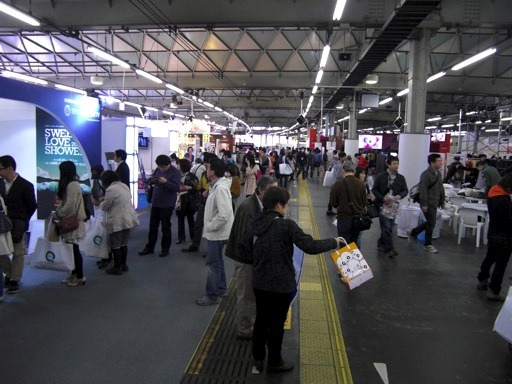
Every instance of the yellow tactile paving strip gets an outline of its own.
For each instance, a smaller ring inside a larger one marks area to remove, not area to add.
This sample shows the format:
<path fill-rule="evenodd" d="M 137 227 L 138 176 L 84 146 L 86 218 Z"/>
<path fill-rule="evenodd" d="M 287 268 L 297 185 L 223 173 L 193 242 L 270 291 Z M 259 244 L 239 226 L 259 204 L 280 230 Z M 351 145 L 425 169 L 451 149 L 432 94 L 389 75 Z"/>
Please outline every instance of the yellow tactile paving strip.
<path fill-rule="evenodd" d="M 327 271 L 324 255 L 306 255 L 299 288 L 300 312 L 299 316 L 300 328 L 300 370 L 301 384 L 335 383 L 346 384 L 352 384 L 352 378 L 346 353 L 337 311 Z M 315 238 L 320 238 L 316 219 L 310 196 L 307 182 L 300 180 L 298 185 L 299 195 L 298 221 L 301 228 Z"/>

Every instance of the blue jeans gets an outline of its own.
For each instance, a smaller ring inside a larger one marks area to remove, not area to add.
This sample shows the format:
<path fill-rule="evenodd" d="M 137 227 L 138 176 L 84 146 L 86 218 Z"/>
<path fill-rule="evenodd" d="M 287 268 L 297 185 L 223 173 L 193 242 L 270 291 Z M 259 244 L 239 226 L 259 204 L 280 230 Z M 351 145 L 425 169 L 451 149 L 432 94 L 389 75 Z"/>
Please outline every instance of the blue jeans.
<path fill-rule="evenodd" d="M 387 218 L 382 215 L 379 215 L 379 221 L 381 229 L 381 236 L 378 240 L 377 246 L 386 252 L 394 250 L 392 235 L 392 229 L 394 225 L 395 220 Z"/>
<path fill-rule="evenodd" d="M 360 231 L 356 231 L 352 229 L 352 222 L 351 218 L 342 220 L 338 218 L 337 223 L 337 228 L 338 236 L 342 237 L 346 240 L 348 244 L 355 242 L 359 249 L 361 248 L 360 241 Z"/>
<path fill-rule="evenodd" d="M 219 298 L 220 294 L 226 292 L 227 288 L 223 257 L 223 248 L 226 243 L 226 240 L 220 240 L 216 241 L 212 240 L 207 240 L 207 250 L 206 261 L 207 273 L 206 294 L 210 299 L 215 300 Z"/>

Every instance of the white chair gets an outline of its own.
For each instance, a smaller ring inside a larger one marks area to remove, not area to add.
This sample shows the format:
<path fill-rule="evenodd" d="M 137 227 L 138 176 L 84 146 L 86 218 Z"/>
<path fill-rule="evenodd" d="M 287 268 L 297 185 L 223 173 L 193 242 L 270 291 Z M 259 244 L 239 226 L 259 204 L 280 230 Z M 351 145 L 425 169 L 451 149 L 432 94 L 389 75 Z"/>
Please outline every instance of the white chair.
<path fill-rule="evenodd" d="M 479 247 L 480 241 L 480 237 L 481 231 L 485 224 L 486 219 L 480 211 L 468 208 L 460 208 L 458 212 L 459 217 L 458 234 L 458 244 L 460 244 L 462 235 L 465 232 L 466 228 L 472 228 L 476 233 L 476 247 Z"/>

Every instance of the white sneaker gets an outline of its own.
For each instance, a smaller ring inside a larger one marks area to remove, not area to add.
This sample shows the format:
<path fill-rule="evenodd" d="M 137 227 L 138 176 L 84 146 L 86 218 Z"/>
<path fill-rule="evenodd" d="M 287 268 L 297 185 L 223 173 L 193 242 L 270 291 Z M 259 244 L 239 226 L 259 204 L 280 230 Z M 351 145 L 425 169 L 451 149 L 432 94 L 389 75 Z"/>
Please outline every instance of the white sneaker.
<path fill-rule="evenodd" d="M 435 247 L 431 245 L 428 245 L 423 247 L 424 250 L 430 253 L 438 253 L 438 251 Z"/>

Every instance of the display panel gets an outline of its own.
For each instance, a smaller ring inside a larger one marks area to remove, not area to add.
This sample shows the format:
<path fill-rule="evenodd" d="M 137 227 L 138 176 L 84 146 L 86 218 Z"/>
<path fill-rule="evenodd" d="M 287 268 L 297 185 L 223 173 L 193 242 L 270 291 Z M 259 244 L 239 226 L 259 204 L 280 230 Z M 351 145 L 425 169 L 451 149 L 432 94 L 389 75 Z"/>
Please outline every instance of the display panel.
<path fill-rule="evenodd" d="M 138 147 L 141 148 L 148 148 L 149 144 L 149 140 L 148 137 L 140 136 L 138 136 Z"/>
<path fill-rule="evenodd" d="M 359 135 L 359 143 L 358 147 L 361 149 L 382 149 L 382 143 L 383 139 L 382 135 Z"/>

